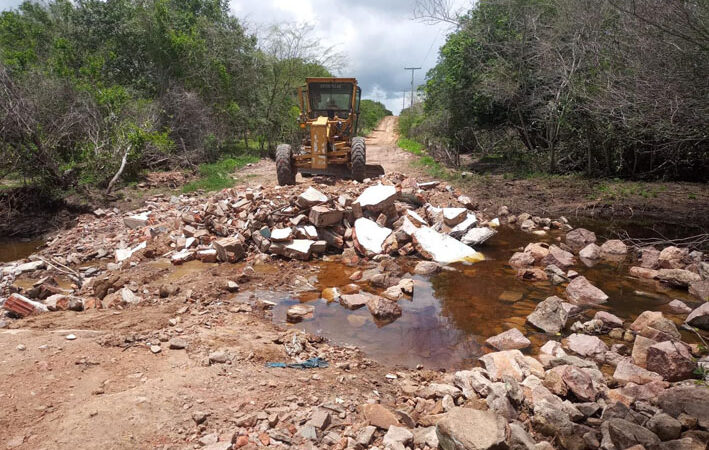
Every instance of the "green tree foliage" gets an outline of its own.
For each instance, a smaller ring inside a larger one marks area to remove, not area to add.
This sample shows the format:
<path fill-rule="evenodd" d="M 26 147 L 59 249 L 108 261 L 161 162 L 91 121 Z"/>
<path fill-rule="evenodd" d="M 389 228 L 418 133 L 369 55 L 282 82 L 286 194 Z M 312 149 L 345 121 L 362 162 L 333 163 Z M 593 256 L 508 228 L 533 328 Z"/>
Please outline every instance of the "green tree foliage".
<path fill-rule="evenodd" d="M 428 73 L 422 117 L 410 117 L 409 131 L 440 141 L 459 152 L 498 152 L 504 147 L 510 155 L 539 170 L 554 172 L 585 171 L 589 174 L 652 178 L 662 177 L 706 180 L 708 171 L 709 87 L 709 4 L 703 1 L 619 0 L 481 0 L 466 14 L 457 18 L 457 27 L 440 51 L 438 64 Z M 440 1 L 433 0 L 426 11 L 440 11 Z"/>
<path fill-rule="evenodd" d="M 46 2 L 26 1 L 15 10 L 0 13 L 0 177 L 19 176 L 51 188 L 69 188 L 83 183 L 105 186 L 126 158 L 126 176 L 143 170 L 178 166 L 189 167 L 245 152 L 253 142 L 261 142 L 264 151 L 295 132 L 293 89 L 307 76 L 330 75 L 324 64 L 334 63 L 336 54 L 320 48 L 303 26 L 275 32 L 262 44 L 229 13 L 228 0 L 53 0 Z"/>
<path fill-rule="evenodd" d="M 360 111 L 359 122 L 360 134 L 365 135 L 369 134 L 384 117 L 392 115 L 390 110 L 386 109 L 385 105 L 377 101 L 366 99 L 362 99 L 360 103 Z"/>

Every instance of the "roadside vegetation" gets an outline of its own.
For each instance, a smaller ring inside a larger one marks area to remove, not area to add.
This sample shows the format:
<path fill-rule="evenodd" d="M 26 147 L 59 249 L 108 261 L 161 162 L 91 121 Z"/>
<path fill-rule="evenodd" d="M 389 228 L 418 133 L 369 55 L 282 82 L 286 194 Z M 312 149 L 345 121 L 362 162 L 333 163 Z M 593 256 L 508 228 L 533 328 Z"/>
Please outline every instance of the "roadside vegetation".
<path fill-rule="evenodd" d="M 392 115 L 392 112 L 389 110 L 380 102 L 367 99 L 362 99 L 360 105 L 360 114 L 359 119 L 360 135 L 365 136 L 372 132 L 378 124 L 384 117 Z"/>
<path fill-rule="evenodd" d="M 705 102 L 709 87 L 709 3 L 701 1 L 666 2 L 659 0 L 606 0 L 592 3 L 585 0 L 479 0 L 472 9 L 456 14 L 441 0 L 419 0 L 416 15 L 421 21 L 450 22 L 454 27 L 419 93 L 423 101 L 401 112 L 400 131 L 404 137 L 425 143 L 429 153 L 444 164 L 455 167 L 485 158 L 485 167 L 493 166 L 491 158 L 503 169 L 521 174 L 546 173 L 555 174 L 582 173 L 588 176 L 643 180 L 663 179 L 705 181 L 709 172 L 709 103 Z"/>
<path fill-rule="evenodd" d="M 214 189 L 231 184 L 227 172 L 257 158 L 272 156 L 278 142 L 296 142 L 298 135 L 295 89 L 308 76 L 330 76 L 342 66 L 342 55 L 319 44 L 309 26 L 287 25 L 272 27 L 257 36 L 230 13 L 227 0 L 203 0 L 87 1 L 51 0 L 46 2 L 26 1 L 14 10 L 0 12 L 0 180 L 3 186 L 27 186 L 57 198 L 69 192 L 101 189 L 107 193 L 126 182 L 137 180 L 144 171 L 182 169 L 197 172 L 201 178 L 184 189 Z M 384 115 L 392 114 L 379 102 L 362 100 L 362 128 L 368 133 Z"/>

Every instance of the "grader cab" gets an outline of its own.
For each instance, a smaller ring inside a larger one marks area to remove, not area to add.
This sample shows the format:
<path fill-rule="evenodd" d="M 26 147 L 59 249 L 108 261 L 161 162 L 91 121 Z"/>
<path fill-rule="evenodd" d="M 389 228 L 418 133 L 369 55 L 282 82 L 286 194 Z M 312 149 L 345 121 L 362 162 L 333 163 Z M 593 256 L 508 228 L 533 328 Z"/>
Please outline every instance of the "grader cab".
<path fill-rule="evenodd" d="M 365 137 L 357 136 L 361 90 L 355 78 L 306 78 L 306 85 L 297 89 L 301 113 L 298 120 L 300 128 L 305 132 L 299 148 L 294 149 L 288 144 L 282 144 L 277 147 L 276 155 L 277 175 L 279 185 L 295 184 L 296 173 L 300 172 L 304 175 L 330 175 L 342 177 L 350 177 L 361 182 L 367 174 Z"/>

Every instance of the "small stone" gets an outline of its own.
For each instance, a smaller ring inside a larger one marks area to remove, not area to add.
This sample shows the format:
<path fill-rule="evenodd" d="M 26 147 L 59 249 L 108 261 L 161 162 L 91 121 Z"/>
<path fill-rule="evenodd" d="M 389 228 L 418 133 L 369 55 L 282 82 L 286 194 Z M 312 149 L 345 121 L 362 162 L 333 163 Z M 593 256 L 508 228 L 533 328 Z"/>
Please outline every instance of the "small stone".
<path fill-rule="evenodd" d="M 72 334 L 68 334 L 65 338 L 70 341 L 76 340 L 76 335 Z"/>
<path fill-rule="evenodd" d="M 673 299 L 668 305 L 672 312 L 679 314 L 687 314 L 692 312 L 692 309 L 679 299 Z"/>
<path fill-rule="evenodd" d="M 169 340 L 169 348 L 175 350 L 186 349 L 188 345 L 187 341 L 183 338 L 178 337 L 174 337 Z"/>
<path fill-rule="evenodd" d="M 213 364 L 218 363 L 226 363 L 228 360 L 228 356 L 226 352 L 222 351 L 217 351 L 209 354 L 209 362 Z"/>
<path fill-rule="evenodd" d="M 161 348 L 159 345 L 152 345 L 151 347 L 150 345 L 150 350 L 153 354 L 157 354 L 160 353 L 162 349 Z"/>

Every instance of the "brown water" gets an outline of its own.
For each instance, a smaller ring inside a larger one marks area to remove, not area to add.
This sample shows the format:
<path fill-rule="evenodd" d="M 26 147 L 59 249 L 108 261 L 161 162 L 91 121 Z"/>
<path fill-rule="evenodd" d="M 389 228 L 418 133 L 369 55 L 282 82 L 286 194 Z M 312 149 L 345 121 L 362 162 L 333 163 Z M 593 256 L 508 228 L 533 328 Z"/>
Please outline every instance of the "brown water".
<path fill-rule="evenodd" d="M 0 263 L 5 262 L 13 261 L 25 258 L 35 252 L 44 242 L 44 241 L 40 239 L 34 240 L 18 240 L 4 241 L 0 240 Z"/>
<path fill-rule="evenodd" d="M 488 259 L 473 265 L 456 265 L 454 271 L 444 271 L 431 277 L 415 275 L 415 290 L 412 300 L 403 299 L 398 302 L 403 311 L 402 317 L 384 327 L 375 323 L 366 307 L 352 312 L 337 303 L 328 303 L 313 293 L 283 299 L 274 311 L 274 320 L 285 323 L 285 313 L 289 306 L 302 301 L 315 306 L 314 317 L 293 326 L 330 338 L 334 343 L 356 345 L 372 358 L 392 364 L 412 367 L 421 364 L 430 368 L 451 368 L 469 366 L 482 354 L 492 350 L 484 344 L 485 339 L 513 327 L 520 329 L 534 344 L 528 351 L 533 353 L 550 338 L 525 324 L 526 316 L 533 311 L 537 303 L 551 295 L 565 296 L 563 287 L 556 287 L 547 282 L 531 283 L 518 280 L 513 269 L 506 264 L 510 256 L 528 243 L 538 241 L 555 242 L 559 233 L 541 237 L 504 228 L 480 249 Z M 589 320 L 598 309 L 608 310 L 627 321 L 632 321 L 644 310 L 660 310 L 681 324 L 681 318 L 670 314 L 665 304 L 678 297 L 692 306 L 698 304 L 684 291 L 667 289 L 654 282 L 645 282 L 631 278 L 626 274 L 632 261 L 629 257 L 623 261 L 599 263 L 593 267 L 586 267 L 580 262 L 573 268 L 609 295 L 609 303 L 585 312 L 582 321 Z M 342 286 L 350 282 L 348 277 L 355 269 L 336 263 L 319 263 L 318 289 Z M 411 267 L 411 262 L 402 260 L 402 267 Z M 650 296 L 636 293 L 646 291 Z M 692 343 L 692 336 L 685 336 Z"/>

